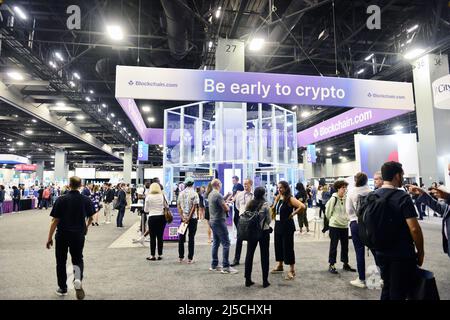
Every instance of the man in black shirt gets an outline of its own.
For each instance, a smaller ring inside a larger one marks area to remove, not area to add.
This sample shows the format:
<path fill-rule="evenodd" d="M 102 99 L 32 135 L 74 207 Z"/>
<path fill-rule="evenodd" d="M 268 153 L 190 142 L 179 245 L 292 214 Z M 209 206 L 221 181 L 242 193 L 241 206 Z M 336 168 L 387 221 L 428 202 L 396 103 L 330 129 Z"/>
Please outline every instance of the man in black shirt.
<path fill-rule="evenodd" d="M 75 176 L 70 178 L 70 191 L 57 199 L 50 214 L 53 218 L 51 224 L 46 246 L 49 250 L 53 244 L 53 235 L 56 229 L 55 243 L 55 247 L 57 270 L 58 287 L 56 294 L 60 296 L 67 295 L 67 284 L 66 263 L 68 249 L 70 252 L 75 276 L 74 285 L 76 292 L 77 299 L 82 300 L 85 295 L 81 283 L 83 276 L 83 250 L 85 238 L 88 228 L 92 221 L 92 217 L 95 212 L 93 204 L 90 198 L 80 194 L 79 189 L 81 185 L 81 179 Z"/>
<path fill-rule="evenodd" d="M 392 161 L 384 163 L 381 169 L 383 184 L 380 188 L 375 191 L 378 195 L 385 198 L 389 196 L 388 203 L 393 219 L 397 226 L 396 235 L 396 239 L 389 248 L 380 251 L 376 251 L 382 278 L 384 283 L 381 295 L 381 300 L 405 300 L 411 291 L 415 278 L 417 266 L 422 266 L 424 259 L 424 244 L 422 231 L 417 219 L 417 214 L 410 196 L 405 191 L 397 189 L 402 187 L 404 174 L 401 163 Z"/>

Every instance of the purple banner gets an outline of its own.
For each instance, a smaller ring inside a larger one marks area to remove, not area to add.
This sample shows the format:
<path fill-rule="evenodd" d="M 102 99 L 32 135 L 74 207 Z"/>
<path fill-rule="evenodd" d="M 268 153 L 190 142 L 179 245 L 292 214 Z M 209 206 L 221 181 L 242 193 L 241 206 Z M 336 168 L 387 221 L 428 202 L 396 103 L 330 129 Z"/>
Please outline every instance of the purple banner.
<path fill-rule="evenodd" d="M 298 133 L 297 135 L 298 147 L 304 146 L 348 132 L 376 123 L 402 115 L 410 111 L 398 110 L 372 109 L 369 110 L 365 109 L 355 108 L 307 129 Z"/>

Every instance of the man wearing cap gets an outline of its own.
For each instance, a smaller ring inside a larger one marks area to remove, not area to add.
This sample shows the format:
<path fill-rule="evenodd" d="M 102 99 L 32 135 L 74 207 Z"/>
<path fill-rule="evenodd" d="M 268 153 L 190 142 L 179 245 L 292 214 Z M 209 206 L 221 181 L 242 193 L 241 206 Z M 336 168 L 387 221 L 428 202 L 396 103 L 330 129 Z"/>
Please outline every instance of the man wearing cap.
<path fill-rule="evenodd" d="M 198 194 L 193 187 L 194 183 L 194 179 L 191 177 L 187 177 L 184 182 L 186 187 L 181 193 L 178 199 L 177 206 L 178 204 L 178 209 L 182 222 L 186 223 L 188 226 L 185 234 L 179 234 L 179 261 L 181 264 L 184 260 L 184 244 L 186 236 L 186 233 L 189 233 L 188 248 L 188 259 L 187 264 L 193 264 L 194 248 L 194 240 L 197 228 L 197 224 L 198 220 L 197 212 L 199 203 L 199 198 Z"/>

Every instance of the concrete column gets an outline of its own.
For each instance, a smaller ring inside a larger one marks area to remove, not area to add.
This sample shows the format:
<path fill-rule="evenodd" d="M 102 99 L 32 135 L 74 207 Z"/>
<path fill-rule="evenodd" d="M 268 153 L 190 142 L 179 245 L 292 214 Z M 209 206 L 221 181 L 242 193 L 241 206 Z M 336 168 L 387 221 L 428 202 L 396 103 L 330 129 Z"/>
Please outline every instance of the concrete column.
<path fill-rule="evenodd" d="M 450 140 L 448 137 L 448 129 L 450 125 L 450 110 L 438 109 L 434 107 L 432 84 L 434 80 L 449 74 L 448 56 L 444 54 L 440 55 L 429 54 L 418 59 L 414 63 L 413 74 L 419 142 L 418 147 L 420 175 L 424 184 L 428 186 L 435 181 L 444 181 L 445 177 L 445 166 L 444 162 L 447 156 L 450 155 Z"/>
<path fill-rule="evenodd" d="M 123 171 L 123 182 L 126 183 L 131 183 L 132 163 L 132 148 L 130 147 L 125 147 L 124 152 Z"/>
<path fill-rule="evenodd" d="M 40 161 L 36 163 L 36 180 L 38 180 L 39 184 L 43 183 L 44 175 L 45 162 L 44 161 Z"/>
<path fill-rule="evenodd" d="M 67 178 L 66 165 L 67 165 L 66 160 L 66 152 L 63 150 L 58 150 L 55 152 L 54 167 L 54 180 L 57 182 L 61 182 L 68 179 Z"/>
<path fill-rule="evenodd" d="M 326 158 L 325 168 L 326 176 L 327 177 L 332 177 L 333 175 L 332 159 L 330 158 Z"/>

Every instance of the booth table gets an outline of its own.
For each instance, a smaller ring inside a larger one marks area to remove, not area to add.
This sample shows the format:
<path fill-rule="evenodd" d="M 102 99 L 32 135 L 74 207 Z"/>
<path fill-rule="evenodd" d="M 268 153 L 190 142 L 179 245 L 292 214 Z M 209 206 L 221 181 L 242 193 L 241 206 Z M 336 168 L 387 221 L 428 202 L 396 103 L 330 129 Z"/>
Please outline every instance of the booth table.
<path fill-rule="evenodd" d="M 35 207 L 35 203 L 36 199 L 34 198 L 25 198 L 19 200 L 20 211 L 28 210 L 36 208 Z M 9 201 L 4 201 L 3 206 L 3 213 L 11 213 L 13 210 L 13 201 L 11 200 L 7 200 Z"/>

